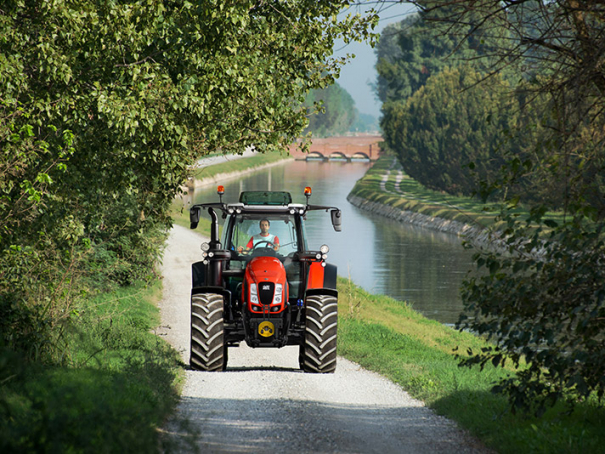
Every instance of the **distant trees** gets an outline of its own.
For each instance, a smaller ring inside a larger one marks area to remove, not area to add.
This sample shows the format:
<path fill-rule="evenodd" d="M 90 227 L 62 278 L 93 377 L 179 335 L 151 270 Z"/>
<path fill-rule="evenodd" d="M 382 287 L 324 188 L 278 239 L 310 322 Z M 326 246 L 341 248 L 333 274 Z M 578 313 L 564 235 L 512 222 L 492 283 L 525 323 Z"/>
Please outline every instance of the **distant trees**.
<path fill-rule="evenodd" d="M 349 93 L 336 82 L 326 88 L 312 91 L 306 96 L 305 103 L 309 117 L 309 123 L 304 132 L 311 132 L 316 137 L 323 137 L 343 135 L 348 132 L 375 132 L 379 130 L 378 120 L 371 115 L 360 113 L 356 107 L 353 99 Z"/>
<path fill-rule="evenodd" d="M 486 36 L 482 29 L 468 25 L 469 35 L 459 42 L 455 35 L 444 33 L 427 20 L 423 11 L 399 23 L 386 27 L 377 48 L 378 94 L 383 101 L 383 117 L 381 123 L 387 145 L 398 155 L 406 172 L 428 187 L 452 193 L 469 195 L 478 189 L 478 179 L 490 177 L 497 173 L 504 160 L 498 155 L 503 152 L 504 132 L 510 131 L 520 117 L 518 107 L 507 93 L 513 91 L 505 75 L 499 75 L 481 87 L 479 83 L 485 75 L 491 60 L 484 61 L 479 58 L 490 54 L 495 38 Z M 445 16 L 445 12 L 436 12 L 438 18 Z M 469 172 L 469 165 L 473 165 L 473 172 Z"/>
<path fill-rule="evenodd" d="M 354 132 L 367 133 L 377 133 L 380 129 L 378 118 L 373 115 L 359 112 L 357 118 L 350 128 L 350 131 Z"/>
<path fill-rule="evenodd" d="M 352 126 L 358 118 L 358 113 L 353 99 L 350 94 L 337 83 L 335 83 L 323 89 L 313 90 L 308 94 L 305 101 L 305 105 L 310 113 L 309 118 L 309 123 L 306 130 L 312 132 L 314 136 L 319 137 L 334 136 L 341 135 L 349 131 Z"/>

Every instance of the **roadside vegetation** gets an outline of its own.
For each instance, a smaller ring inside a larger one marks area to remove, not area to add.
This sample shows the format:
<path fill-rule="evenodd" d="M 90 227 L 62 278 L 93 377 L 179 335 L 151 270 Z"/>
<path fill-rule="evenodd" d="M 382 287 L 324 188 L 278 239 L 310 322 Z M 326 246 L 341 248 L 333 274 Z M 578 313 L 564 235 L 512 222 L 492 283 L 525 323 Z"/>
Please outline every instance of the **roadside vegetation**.
<path fill-rule="evenodd" d="M 423 401 L 438 413 L 455 421 L 489 447 L 500 453 L 601 453 L 605 438 L 602 428 L 605 424 L 605 411 L 594 396 L 578 404 L 573 413 L 562 401 L 539 417 L 521 413 L 514 414 L 505 396 L 490 391 L 495 382 L 515 373 L 511 362 L 504 368 L 497 368 L 488 362 L 481 372 L 478 367 L 460 367 L 457 355 L 465 356 L 468 349 L 476 351 L 491 345 L 468 332 L 461 332 L 424 317 L 405 303 L 385 296 L 370 294 L 341 276 L 338 283 L 339 297 L 339 354 L 394 381 L 414 397 Z"/>
<path fill-rule="evenodd" d="M 72 308 L 71 323 L 60 328 L 60 337 L 54 340 L 58 349 L 44 363 L 27 361 L 21 353 L 5 349 L 1 350 L 0 403 L 0 451 L 5 453 L 78 452 L 154 452 L 163 443 L 158 430 L 174 409 L 178 398 L 178 386 L 182 377 L 182 366 L 177 353 L 153 332 L 160 322 L 156 303 L 161 294 L 161 285 L 157 280 L 154 284 L 136 283 L 129 287 L 101 293 L 94 297 L 84 299 L 82 305 Z M 47 339 L 42 338 L 44 327 L 34 325 L 45 321 L 38 318 L 30 319 L 32 331 L 27 338 L 31 349 L 44 349 Z"/>
<path fill-rule="evenodd" d="M 598 392 L 587 393 L 585 397 L 579 399 L 574 389 L 563 392 L 549 406 L 541 405 L 542 396 L 533 401 L 527 394 L 515 396 L 523 402 L 514 402 L 500 387 L 531 370 L 523 354 L 507 356 L 502 349 L 497 350 L 505 359 L 494 361 L 501 366 L 495 369 L 493 361 L 476 362 L 466 353 L 470 350 L 475 354 L 494 350 L 496 343 L 493 337 L 488 343 L 489 333 L 474 336 L 464 331 L 457 331 L 422 317 L 405 304 L 383 296 L 370 295 L 344 279 L 339 282 L 340 335 L 340 354 L 388 377 L 441 414 L 456 421 L 498 452 L 506 453 L 525 452 L 599 452 L 603 439 L 599 427 L 605 424 L 605 408 Z M 389 206 L 462 222 L 485 228 L 507 229 L 506 223 L 494 221 L 495 216 L 486 214 L 486 204 L 478 198 L 450 195 L 444 192 L 428 189 L 409 177 L 400 180 L 396 176 L 401 167 L 396 158 L 384 154 L 356 184 L 351 194 Z M 463 289 L 467 304 L 487 297 L 475 292 L 471 279 L 467 280 Z M 514 298 L 514 289 L 503 289 L 498 299 L 503 315 Z M 517 321 L 528 337 L 534 329 L 535 318 L 528 316 Z M 525 293 L 540 292 L 540 282 L 527 280 Z M 516 212 L 519 217 L 531 216 L 530 212 L 517 205 Z M 559 213 L 549 213 L 547 218 L 560 222 L 564 216 Z M 535 386 L 548 386 L 547 378 L 543 378 Z M 465 316 L 461 315 L 460 326 L 465 327 Z M 532 345 L 526 350 L 518 350 L 531 353 Z M 527 408 L 535 412 L 520 411 Z"/>

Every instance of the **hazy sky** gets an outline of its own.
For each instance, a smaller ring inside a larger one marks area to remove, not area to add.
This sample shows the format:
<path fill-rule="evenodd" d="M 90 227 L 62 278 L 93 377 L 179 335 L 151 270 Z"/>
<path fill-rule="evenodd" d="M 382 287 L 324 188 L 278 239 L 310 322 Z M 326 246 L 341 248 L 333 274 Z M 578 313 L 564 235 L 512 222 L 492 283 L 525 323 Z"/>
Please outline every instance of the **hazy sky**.
<path fill-rule="evenodd" d="M 343 56 L 348 53 L 357 55 L 346 66 L 342 68 L 340 78 L 336 81 L 351 94 L 354 100 L 358 111 L 378 117 L 380 116 L 380 101 L 376 97 L 370 84 L 375 83 L 377 78 L 376 66 L 376 56 L 372 47 L 365 43 L 359 43 L 353 42 L 346 46 L 341 42 L 334 47 L 334 55 Z M 380 19 L 379 24 L 374 31 L 380 33 L 385 26 L 391 23 L 398 22 L 402 20 L 415 10 L 409 4 L 392 4 L 385 6 L 381 6 Z M 367 1 L 367 9 L 377 5 L 375 1 Z M 351 12 L 364 12 L 358 7 L 354 7 Z"/>

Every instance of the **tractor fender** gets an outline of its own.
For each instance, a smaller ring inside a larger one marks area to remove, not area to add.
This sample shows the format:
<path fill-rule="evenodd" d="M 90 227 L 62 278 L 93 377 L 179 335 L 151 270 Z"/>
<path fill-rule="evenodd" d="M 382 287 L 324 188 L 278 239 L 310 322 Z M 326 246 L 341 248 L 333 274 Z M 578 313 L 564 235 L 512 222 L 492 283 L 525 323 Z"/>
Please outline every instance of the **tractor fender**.
<path fill-rule="evenodd" d="M 312 262 L 309 266 L 306 287 L 307 291 L 313 289 L 336 289 L 337 279 L 337 267 L 334 265 L 326 263 L 324 267 L 320 262 Z"/>
<path fill-rule="evenodd" d="M 199 287 L 203 287 L 205 284 L 205 266 L 202 260 L 191 264 L 192 270 L 192 287 L 194 288 Z"/>

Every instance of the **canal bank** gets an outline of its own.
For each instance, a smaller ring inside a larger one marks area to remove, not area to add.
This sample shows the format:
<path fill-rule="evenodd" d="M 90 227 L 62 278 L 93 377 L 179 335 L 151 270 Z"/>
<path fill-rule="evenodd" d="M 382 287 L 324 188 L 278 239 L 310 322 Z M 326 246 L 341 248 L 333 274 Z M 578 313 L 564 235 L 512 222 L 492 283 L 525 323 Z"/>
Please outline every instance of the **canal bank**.
<path fill-rule="evenodd" d="M 347 201 L 360 209 L 392 220 L 396 222 L 455 235 L 477 248 L 505 251 L 506 247 L 498 233 L 497 226 L 493 223 L 494 214 L 485 210 L 485 206 L 469 198 L 452 196 L 427 189 L 407 176 L 396 159 L 390 156 L 383 156 L 356 184 L 347 197 Z"/>
<path fill-rule="evenodd" d="M 225 156 L 223 162 L 216 162 L 216 159 L 205 160 L 203 159 L 198 162 L 196 169 L 188 180 L 186 186 L 191 189 L 212 185 L 217 185 L 226 180 L 235 178 L 293 160 L 294 158 L 277 153 L 260 154 L 258 153 L 249 153 L 246 155 Z"/>

